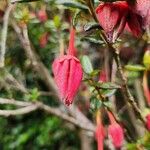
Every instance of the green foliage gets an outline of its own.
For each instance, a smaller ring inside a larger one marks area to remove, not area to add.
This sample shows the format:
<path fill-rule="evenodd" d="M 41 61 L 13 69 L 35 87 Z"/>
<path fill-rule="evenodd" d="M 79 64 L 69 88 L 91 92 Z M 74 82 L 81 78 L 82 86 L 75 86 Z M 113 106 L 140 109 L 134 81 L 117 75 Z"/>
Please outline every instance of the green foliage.
<path fill-rule="evenodd" d="M 83 69 L 85 73 L 89 74 L 93 72 L 93 68 L 89 58 L 88 56 L 84 55 L 82 58 L 81 62 L 82 64 Z"/>
<path fill-rule="evenodd" d="M 29 93 L 30 94 L 25 94 L 25 100 L 32 101 L 36 101 L 40 95 L 40 94 L 37 88 L 32 89 Z"/>
<path fill-rule="evenodd" d="M 1 123 L 0 130 L 0 137 L 1 139 L 0 144 L 2 149 L 7 150 L 11 150 L 15 149 L 18 150 L 31 149 L 36 150 L 47 149 L 45 150 L 53 149 L 57 149 L 59 143 L 60 147 L 64 150 L 68 149 L 70 148 L 75 150 L 74 147 L 76 147 L 76 150 L 79 149 L 79 142 L 77 138 L 77 134 L 73 131 L 68 129 L 68 127 L 63 124 L 62 125 L 62 121 L 55 117 L 51 116 L 47 117 L 39 112 L 38 113 L 34 113 L 23 117 L 12 118 L 8 119 L 7 120 L 2 118 L 0 119 Z M 34 117 L 34 122 L 33 120 Z M 64 139 L 63 141 L 61 140 Z"/>
<path fill-rule="evenodd" d="M 73 0 L 68 0 L 70 1 L 66 0 L 58 0 L 57 3 L 60 4 L 61 4 L 67 7 L 76 8 L 84 10 L 88 10 L 88 7 L 85 5 L 81 3 L 77 2 Z"/>
<path fill-rule="evenodd" d="M 146 69 L 150 70 L 150 51 L 148 50 L 147 50 L 144 55 L 143 59 L 143 63 L 146 68 Z"/>
<path fill-rule="evenodd" d="M 100 109 L 102 105 L 102 104 L 101 100 L 97 99 L 94 95 L 92 98 L 91 96 L 90 103 L 90 108 L 92 112 L 94 112 Z"/>
<path fill-rule="evenodd" d="M 144 71 L 145 69 L 145 67 L 141 65 L 126 65 L 125 68 L 130 71 Z"/>

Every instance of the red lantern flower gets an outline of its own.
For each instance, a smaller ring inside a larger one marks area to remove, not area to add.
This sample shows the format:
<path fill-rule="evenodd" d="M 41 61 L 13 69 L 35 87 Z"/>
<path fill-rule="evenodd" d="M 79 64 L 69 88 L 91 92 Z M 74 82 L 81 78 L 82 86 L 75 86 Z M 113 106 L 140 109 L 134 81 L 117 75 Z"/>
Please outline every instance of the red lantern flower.
<path fill-rule="evenodd" d="M 113 144 L 116 148 L 120 148 L 122 145 L 124 140 L 124 136 L 123 129 L 116 121 L 113 115 L 109 112 L 108 111 L 109 120 L 110 118 L 111 125 L 109 125 L 108 129 L 108 133 L 111 139 Z"/>
<path fill-rule="evenodd" d="M 106 35 L 109 41 L 114 42 L 122 32 L 125 26 L 126 22 L 126 17 L 128 14 L 128 6 L 127 2 L 123 1 L 121 2 L 107 3 L 103 3 L 98 6 L 96 10 L 97 17 L 100 24 L 106 33 Z"/>
<path fill-rule="evenodd" d="M 133 9 L 136 13 L 142 17 L 142 23 L 141 21 L 142 25 L 143 29 L 144 29 L 149 26 L 150 26 L 150 0 L 136 0 L 135 7 L 134 5 Z"/>
<path fill-rule="evenodd" d="M 82 68 L 80 62 L 75 56 L 76 50 L 74 46 L 74 39 L 75 33 L 74 29 L 72 29 L 70 35 L 70 40 L 69 44 L 68 53 L 69 54 L 61 56 L 54 61 L 52 66 L 53 74 L 54 72 L 54 77 L 56 84 L 57 84 L 61 99 L 63 100 L 66 105 L 68 105 L 72 104 L 74 98 L 80 85 L 82 79 L 82 75 L 83 73 Z"/>
<path fill-rule="evenodd" d="M 142 13 L 138 13 L 136 12 L 138 11 L 134 10 L 134 6 L 130 5 L 125 1 L 116 1 L 118 2 L 108 3 L 110 2 L 103 3 L 98 6 L 96 10 L 97 17 L 99 22 L 101 26 L 104 30 L 106 34 L 108 41 L 113 42 L 116 40 L 123 31 L 125 27 L 126 23 L 134 36 L 140 36 L 143 30 L 142 29 L 142 21 L 147 22 L 150 20 L 150 17 L 147 15 L 146 14 L 145 18 L 146 19 L 142 18 Z M 150 10 L 146 13 L 150 13 Z M 149 1 L 148 3 L 150 3 Z M 150 23 L 146 23 L 148 24 Z M 138 7 L 137 8 L 138 10 Z M 144 21 L 145 20 L 147 21 Z"/>
<path fill-rule="evenodd" d="M 146 117 L 146 126 L 149 131 L 150 131 L 150 115 L 149 113 Z"/>

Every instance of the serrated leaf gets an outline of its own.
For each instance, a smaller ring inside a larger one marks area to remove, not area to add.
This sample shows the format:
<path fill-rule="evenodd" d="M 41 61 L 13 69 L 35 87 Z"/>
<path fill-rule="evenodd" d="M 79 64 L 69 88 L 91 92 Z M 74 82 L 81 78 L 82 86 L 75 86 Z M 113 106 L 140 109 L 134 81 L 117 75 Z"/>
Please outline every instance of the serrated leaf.
<path fill-rule="evenodd" d="M 84 10 L 88 10 L 88 7 L 85 5 L 78 2 L 76 2 L 71 0 L 67 1 L 69 0 L 57 0 L 57 4 L 59 4 L 63 5 L 67 7 L 76 8 Z"/>
<path fill-rule="evenodd" d="M 126 69 L 130 71 L 144 71 L 146 68 L 144 66 L 140 65 L 126 65 L 125 68 Z"/>
<path fill-rule="evenodd" d="M 81 62 L 82 64 L 83 69 L 85 73 L 90 74 L 93 72 L 93 68 L 90 60 L 88 56 L 84 55 L 82 58 Z"/>

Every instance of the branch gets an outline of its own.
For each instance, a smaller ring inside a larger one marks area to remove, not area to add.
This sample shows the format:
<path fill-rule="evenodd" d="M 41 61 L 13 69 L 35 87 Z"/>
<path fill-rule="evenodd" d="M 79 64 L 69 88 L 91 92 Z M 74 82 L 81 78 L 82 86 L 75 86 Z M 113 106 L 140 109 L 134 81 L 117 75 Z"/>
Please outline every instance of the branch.
<path fill-rule="evenodd" d="M 78 121 L 78 120 L 68 115 L 63 112 L 58 108 L 54 108 L 50 106 L 46 105 L 41 102 L 36 102 L 34 103 L 21 101 L 12 99 L 0 98 L 0 104 L 9 104 L 17 106 L 19 106 L 23 107 L 15 110 L 0 110 L 0 116 L 8 117 L 11 116 L 21 115 L 26 114 L 39 109 L 39 110 L 43 110 L 45 113 L 52 114 L 56 116 L 73 124 L 76 126 L 77 126 L 85 130 L 94 132 L 95 131 L 95 127 L 87 126 L 87 124 L 82 122 L 83 121 Z"/>
<path fill-rule="evenodd" d="M 114 55 L 114 58 L 116 62 L 120 77 L 123 83 L 122 88 L 124 96 L 128 101 L 130 105 L 131 105 L 139 119 L 145 124 L 145 121 L 138 106 L 137 107 L 137 102 L 136 104 L 135 100 L 130 91 L 127 84 L 127 80 L 125 76 L 124 75 L 123 70 L 120 59 L 119 54 L 119 52 L 115 49 L 112 47 L 110 47 Z"/>
<path fill-rule="evenodd" d="M 12 116 L 21 115 L 29 113 L 35 110 L 37 110 L 38 106 L 36 105 L 32 105 L 28 106 L 14 110 L 0 110 L 0 116 L 6 116 L 4 117 Z"/>
<path fill-rule="evenodd" d="M 14 99 L 0 98 L 0 104 L 9 104 L 23 107 L 31 105 L 32 104 L 28 102 L 18 101 L 14 100 Z"/>
<path fill-rule="evenodd" d="M 5 58 L 3 57 L 5 57 L 6 45 L 7 36 L 8 26 L 9 19 L 10 13 L 14 6 L 13 4 L 9 4 L 5 12 L 3 19 L 3 25 L 1 37 L 1 41 L 0 54 L 0 68 L 4 67 L 4 62 Z"/>

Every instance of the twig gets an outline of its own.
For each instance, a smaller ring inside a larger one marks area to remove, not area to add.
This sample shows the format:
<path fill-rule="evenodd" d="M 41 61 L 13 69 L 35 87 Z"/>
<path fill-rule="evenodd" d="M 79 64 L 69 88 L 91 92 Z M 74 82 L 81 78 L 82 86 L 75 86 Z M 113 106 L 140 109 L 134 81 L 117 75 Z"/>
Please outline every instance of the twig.
<path fill-rule="evenodd" d="M 14 99 L 0 98 L 0 104 L 9 104 L 23 107 L 31 105 L 32 104 L 28 102 L 18 101 L 14 100 Z"/>
<path fill-rule="evenodd" d="M 14 6 L 13 4 L 9 4 L 5 12 L 3 19 L 3 25 L 1 37 L 1 41 L 0 54 L 0 68 L 4 67 L 4 62 L 5 58 L 3 57 L 5 57 L 6 47 L 7 33 L 8 29 L 8 25 L 10 13 Z"/>
<path fill-rule="evenodd" d="M 12 116 L 21 115 L 29 113 L 35 110 L 37 110 L 38 106 L 36 105 L 32 105 L 28 106 L 14 110 L 0 110 L 0 116 L 6 116 L 4 117 Z"/>
<path fill-rule="evenodd" d="M 145 121 L 138 106 L 137 105 L 137 104 L 134 99 L 134 98 L 130 92 L 130 91 L 127 84 L 127 80 L 125 76 L 124 75 L 123 70 L 120 59 L 119 54 L 119 52 L 115 49 L 112 47 L 110 47 L 110 48 L 114 55 L 114 58 L 116 62 L 117 66 L 120 76 L 121 80 L 123 83 L 122 88 L 124 95 L 124 96 L 128 101 L 130 105 L 131 105 L 139 119 L 145 124 Z"/>
<path fill-rule="evenodd" d="M 63 112 L 58 108 L 54 108 L 50 106 L 46 105 L 41 102 L 37 102 L 33 103 L 29 102 L 20 101 L 12 99 L 0 98 L 0 104 L 9 104 L 17 106 L 21 106 L 22 108 L 17 109 L 13 110 L 0 110 L 0 116 L 8 117 L 11 116 L 21 115 L 26 114 L 39 109 L 44 111 L 45 113 L 52 114 L 56 116 L 73 124 L 85 130 L 92 131 L 93 133 L 95 129 L 94 125 L 93 127 L 89 126 L 87 126 L 87 124 L 82 122 L 81 119 L 79 122 L 79 120 L 68 115 Z"/>

